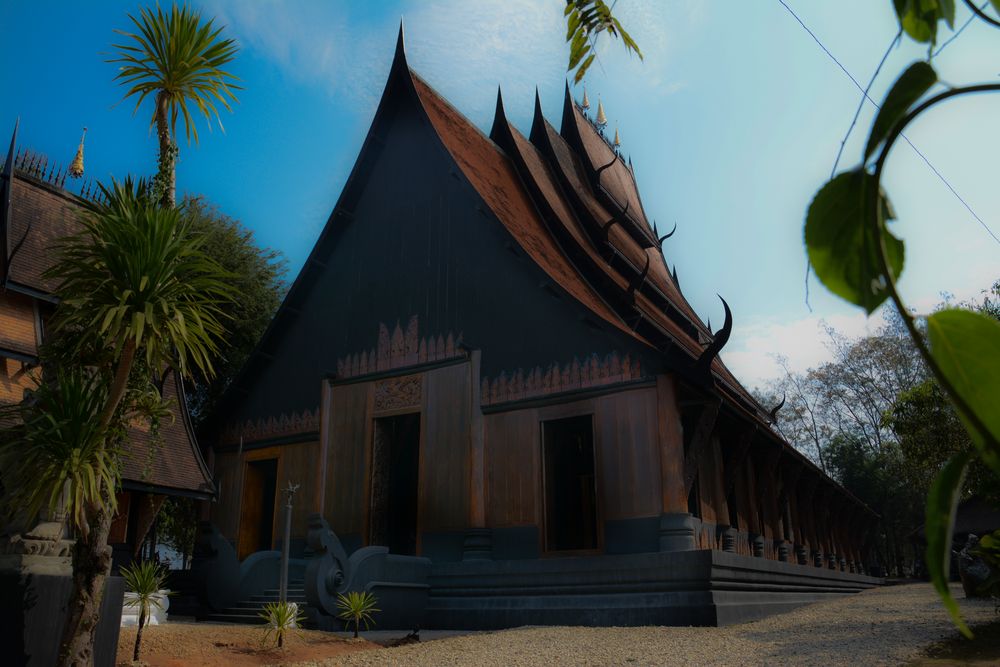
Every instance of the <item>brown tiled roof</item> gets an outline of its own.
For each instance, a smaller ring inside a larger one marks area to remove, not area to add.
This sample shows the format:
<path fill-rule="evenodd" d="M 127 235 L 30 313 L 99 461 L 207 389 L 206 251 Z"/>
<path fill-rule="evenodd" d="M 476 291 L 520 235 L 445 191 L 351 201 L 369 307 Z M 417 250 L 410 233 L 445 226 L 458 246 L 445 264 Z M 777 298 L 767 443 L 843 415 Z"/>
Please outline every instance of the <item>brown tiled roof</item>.
<path fill-rule="evenodd" d="M 55 261 L 54 249 L 60 239 L 75 233 L 80 229 L 77 216 L 81 205 L 77 197 L 52 185 L 18 174 L 13 180 L 11 196 L 9 283 L 19 285 L 43 294 L 52 294 L 56 287 L 54 282 L 43 277 L 43 273 Z M 205 466 L 189 424 L 186 409 L 177 399 L 182 393 L 172 372 L 163 389 L 176 418 L 163 426 L 154 457 L 150 458 L 150 440 L 148 434 L 140 429 L 130 431 L 129 451 L 126 457 L 123 480 L 156 487 L 210 495 L 213 491 L 210 473 Z M 35 354 L 33 341 L 22 340 L 24 335 L 10 342 L 21 347 L 14 350 Z M 8 292 L 5 298 L 17 307 L 23 307 L 25 298 Z M 4 346 L 4 334 L 0 331 L 0 347 Z"/>
<path fill-rule="evenodd" d="M 163 389 L 163 395 L 169 405 L 172 415 L 164 420 L 161 426 L 158 440 L 151 439 L 147 428 L 131 428 L 129 436 L 129 450 L 124 458 L 123 479 L 137 483 L 210 495 L 214 490 L 209 471 L 196 447 L 186 412 L 179 408 L 178 398 L 182 390 L 176 373 L 170 372 Z"/>
<path fill-rule="evenodd" d="M 635 335 L 578 272 L 565 256 L 540 217 L 533 203 L 520 182 L 519 177 L 508 157 L 491 141 L 416 75 L 411 73 L 418 96 L 433 126 L 447 149 L 475 189 L 522 248 L 540 268 L 565 290 L 598 316 L 631 336 Z"/>
<path fill-rule="evenodd" d="M 10 257 L 8 280 L 40 292 L 52 294 L 57 286 L 55 281 L 43 277 L 43 273 L 53 262 L 53 248 L 60 239 L 78 232 L 80 228 L 77 218 L 80 205 L 71 194 L 58 192 L 53 186 L 18 176 L 13 179 L 10 231 Z"/>
<path fill-rule="evenodd" d="M 638 223 L 637 228 L 647 238 L 652 239 L 652 231 L 644 211 L 632 171 L 598 132 L 566 94 L 570 113 L 564 113 L 564 123 L 569 120 L 575 124 L 573 130 L 581 140 L 582 157 L 587 161 L 587 165 L 594 173 L 599 169 L 598 181 L 601 187 L 611 200 L 623 211 L 627 209 L 626 215 Z M 562 134 L 566 136 L 568 128 L 564 127 Z"/>

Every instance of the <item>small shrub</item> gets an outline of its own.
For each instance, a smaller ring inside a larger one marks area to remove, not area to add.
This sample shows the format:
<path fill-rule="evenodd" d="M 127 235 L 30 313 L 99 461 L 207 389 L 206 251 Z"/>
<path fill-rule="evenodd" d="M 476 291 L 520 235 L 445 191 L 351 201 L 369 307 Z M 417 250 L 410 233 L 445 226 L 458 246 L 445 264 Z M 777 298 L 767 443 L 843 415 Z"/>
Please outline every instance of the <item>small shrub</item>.
<path fill-rule="evenodd" d="M 299 609 L 297 603 L 285 602 L 274 602 L 265 604 L 259 616 L 267 622 L 262 640 L 263 645 L 272 644 L 282 649 L 286 634 L 293 630 L 298 629 L 305 620 L 305 616 Z"/>
<path fill-rule="evenodd" d="M 363 623 L 367 631 L 374 624 L 373 613 L 381 610 L 375 607 L 377 600 L 373 593 L 352 591 L 346 594 L 339 594 L 337 603 L 341 611 L 337 617 L 347 621 L 347 625 L 354 624 L 354 638 L 359 637 L 359 626 Z"/>
<path fill-rule="evenodd" d="M 138 618 L 136 639 L 134 644 L 133 661 L 138 661 L 140 657 L 140 648 L 143 630 L 145 622 L 153 608 L 164 609 L 158 593 L 163 587 L 167 574 L 166 569 L 152 561 L 144 561 L 121 569 L 121 573 L 130 591 L 134 593 L 136 597 L 126 600 L 125 605 L 131 607 L 138 607 Z"/>

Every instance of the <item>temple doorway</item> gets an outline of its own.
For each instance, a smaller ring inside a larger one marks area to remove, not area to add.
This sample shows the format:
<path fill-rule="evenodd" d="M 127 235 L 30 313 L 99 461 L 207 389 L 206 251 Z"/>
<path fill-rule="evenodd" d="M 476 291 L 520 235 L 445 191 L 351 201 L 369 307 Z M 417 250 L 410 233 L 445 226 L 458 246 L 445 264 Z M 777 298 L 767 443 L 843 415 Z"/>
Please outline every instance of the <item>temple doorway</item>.
<path fill-rule="evenodd" d="M 543 422 L 542 452 L 545 514 L 545 551 L 573 551 L 594 550 L 598 548 L 596 490 L 592 415 L 574 417 Z"/>
<path fill-rule="evenodd" d="M 417 547 L 418 493 L 420 442 L 420 417 L 419 412 L 374 419 L 371 478 L 371 500 L 369 524 L 369 545 L 387 546 L 392 554 L 415 555 Z"/>
<path fill-rule="evenodd" d="M 245 467 L 239 536 L 238 555 L 240 560 L 257 551 L 273 549 L 272 542 L 275 500 L 277 481 L 277 457 L 246 462 Z"/>

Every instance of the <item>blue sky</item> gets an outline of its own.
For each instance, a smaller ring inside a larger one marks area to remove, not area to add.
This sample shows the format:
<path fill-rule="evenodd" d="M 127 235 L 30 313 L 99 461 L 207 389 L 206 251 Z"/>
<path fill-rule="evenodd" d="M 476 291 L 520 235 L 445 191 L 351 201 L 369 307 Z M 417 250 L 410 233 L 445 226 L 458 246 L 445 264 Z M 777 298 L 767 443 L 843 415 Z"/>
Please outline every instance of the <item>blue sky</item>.
<path fill-rule="evenodd" d="M 615 11 L 646 54 L 644 62 L 625 54 L 617 43 L 605 42 L 586 82 L 593 101 L 599 94 L 633 161 L 647 213 L 663 228 L 679 227 L 664 249 L 695 309 L 718 325 L 723 315 L 715 293 L 724 295 L 734 311 L 735 331 L 723 357 L 750 386 L 778 372 L 772 355 L 784 354 L 801 369 L 824 358 L 821 320 L 857 335 L 865 330 L 865 317 L 810 281 L 811 311 L 805 304 L 802 223 L 807 204 L 828 175 L 861 94 L 777 0 L 722 2 L 619 0 Z M 224 115 L 225 133 L 203 131 L 200 146 L 180 145 L 179 191 L 202 194 L 254 230 L 260 243 L 283 250 L 295 275 L 321 229 L 352 166 L 374 112 L 390 62 L 400 16 L 405 19 L 409 64 L 484 131 L 489 131 L 497 85 L 502 85 L 508 117 L 527 133 L 536 84 L 547 116 L 558 126 L 565 76 L 564 26 L 560 0 L 357 2 L 205 0 L 194 4 L 223 23 L 243 47 L 232 69 L 245 81 L 235 113 Z M 5 0 L 1 5 L 0 133 L 5 137 L 21 117 L 20 142 L 64 164 L 72 158 L 82 127 L 87 125 L 86 167 L 89 178 L 151 173 L 155 167 L 155 141 L 148 128 L 149 106 L 133 116 L 104 58 L 135 2 L 82 3 Z M 907 262 L 900 285 L 904 296 L 921 310 L 932 307 L 943 291 L 969 298 L 1000 276 L 1000 247 L 908 146 L 895 148 L 885 181 L 898 215 L 895 231 L 907 242 Z M 1000 96 L 980 96 L 943 106 L 915 124 L 908 136 L 995 233 L 1000 234 L 995 158 L 1000 152 Z M 829 2 L 786 1 L 855 77 L 865 84 L 897 29 L 890 0 Z M 1000 34 L 977 21 L 934 60 L 942 78 L 952 84 L 995 80 L 1000 70 Z M 879 101 L 898 74 L 923 51 L 906 39 L 890 56 L 871 93 Z M 845 151 L 842 168 L 858 162 L 874 109 L 866 105 Z M 959 25 L 969 15 L 959 2 Z"/>

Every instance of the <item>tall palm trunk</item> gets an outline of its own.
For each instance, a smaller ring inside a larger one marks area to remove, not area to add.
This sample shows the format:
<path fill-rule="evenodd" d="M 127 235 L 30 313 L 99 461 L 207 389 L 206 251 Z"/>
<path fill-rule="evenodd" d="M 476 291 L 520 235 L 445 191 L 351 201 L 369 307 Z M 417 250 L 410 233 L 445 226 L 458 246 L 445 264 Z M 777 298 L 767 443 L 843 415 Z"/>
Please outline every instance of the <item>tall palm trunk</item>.
<path fill-rule="evenodd" d="M 110 571 L 112 560 L 108 539 L 112 517 L 108 509 L 111 504 L 112 498 L 102 498 L 99 502 L 88 506 L 86 512 L 89 519 L 89 531 L 77 536 L 72 559 L 74 584 L 69 606 L 69 615 L 63 634 L 60 653 L 60 664 L 64 667 L 80 667 L 92 665 L 95 633 L 100 619 L 100 612 L 106 579 Z M 108 425 L 124 394 L 136 351 L 134 340 L 130 339 L 125 343 L 108 400 L 100 419 L 104 428 Z"/>
<path fill-rule="evenodd" d="M 111 549 L 106 545 L 112 518 L 103 505 L 91 506 L 89 513 L 92 517 L 88 534 L 77 538 L 73 554 L 73 592 L 69 606 L 69 617 L 63 633 L 60 660 L 61 667 L 81 667 L 93 665 L 93 649 L 105 584 L 111 565 Z"/>
<path fill-rule="evenodd" d="M 172 141 L 169 120 L 168 93 L 162 89 L 156 96 L 156 111 L 155 116 L 159 145 L 157 182 L 162 190 L 160 202 L 161 207 L 170 209 L 175 207 L 176 201 L 175 187 L 176 183 L 175 165 L 177 151 Z"/>

